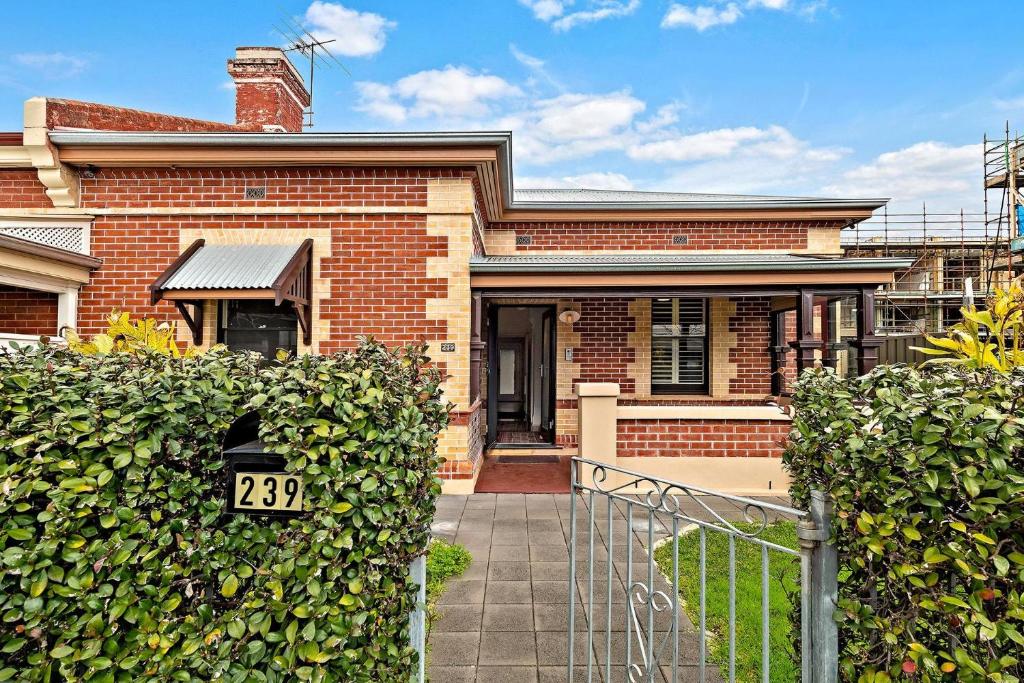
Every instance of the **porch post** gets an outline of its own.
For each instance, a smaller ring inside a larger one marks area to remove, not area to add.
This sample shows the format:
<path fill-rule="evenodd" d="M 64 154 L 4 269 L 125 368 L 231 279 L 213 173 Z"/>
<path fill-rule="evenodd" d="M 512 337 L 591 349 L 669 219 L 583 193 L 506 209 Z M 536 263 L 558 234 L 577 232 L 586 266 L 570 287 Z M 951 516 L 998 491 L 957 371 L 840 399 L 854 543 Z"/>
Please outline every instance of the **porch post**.
<path fill-rule="evenodd" d="M 836 368 L 838 361 L 838 353 L 842 347 L 838 330 L 838 321 L 839 317 L 838 300 L 828 300 L 822 307 L 822 339 L 824 346 L 822 357 L 822 366 L 830 368 Z"/>
<path fill-rule="evenodd" d="M 866 374 L 876 367 L 879 357 L 878 349 L 884 343 L 883 339 L 875 335 L 875 287 L 862 287 L 859 294 L 858 303 L 857 328 L 857 340 L 851 343 L 858 351 L 858 373 L 862 375 Z"/>
<path fill-rule="evenodd" d="M 801 288 L 797 298 L 797 339 L 790 344 L 796 351 L 797 369 L 798 373 L 814 365 L 816 351 L 822 348 L 822 342 L 814 337 L 814 290 Z"/>
<path fill-rule="evenodd" d="M 786 358 L 790 349 L 786 344 L 785 318 L 787 311 L 778 311 L 771 313 L 770 324 L 770 340 L 771 344 L 770 349 L 772 364 L 772 375 L 771 379 L 772 395 L 781 396 L 785 390 L 785 376 Z"/>
<path fill-rule="evenodd" d="M 471 302 L 470 371 L 469 401 L 472 405 L 480 396 L 481 371 L 483 355 L 483 351 L 486 346 L 481 337 L 482 317 L 482 300 L 480 294 L 474 292 Z"/>

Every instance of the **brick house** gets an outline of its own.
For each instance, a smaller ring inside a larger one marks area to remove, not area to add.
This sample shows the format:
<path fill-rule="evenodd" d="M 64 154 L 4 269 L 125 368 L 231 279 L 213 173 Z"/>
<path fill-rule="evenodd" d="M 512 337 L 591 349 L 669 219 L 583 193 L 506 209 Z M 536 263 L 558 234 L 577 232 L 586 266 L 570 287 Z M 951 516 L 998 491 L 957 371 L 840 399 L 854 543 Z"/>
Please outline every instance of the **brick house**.
<path fill-rule="evenodd" d="M 611 424 L 592 452 L 609 451 L 620 465 L 737 491 L 758 492 L 785 484 L 777 455 L 789 423 L 777 401 L 793 371 L 813 363 L 836 364 L 835 305 L 842 298 L 860 311 L 855 341 L 860 369 L 872 367 L 879 342 L 873 335 L 873 294 L 905 260 L 843 257 L 839 232 L 870 216 L 884 201 L 580 190 L 513 190 L 509 133 L 301 133 L 303 109 L 310 100 L 301 77 L 276 48 L 240 48 L 227 67 L 237 86 L 236 124 L 225 124 L 68 100 L 37 98 L 26 101 L 23 132 L 0 135 L 0 337 L 24 340 L 72 326 L 85 335 L 99 332 L 112 309 L 177 321 L 182 340 L 260 350 L 329 353 L 351 346 L 363 334 L 392 345 L 423 340 L 447 375 L 446 395 L 455 405 L 451 425 L 440 439 L 446 492 L 471 492 L 488 450 L 571 453 L 580 445 L 579 402 L 592 395 L 612 404 Z"/>

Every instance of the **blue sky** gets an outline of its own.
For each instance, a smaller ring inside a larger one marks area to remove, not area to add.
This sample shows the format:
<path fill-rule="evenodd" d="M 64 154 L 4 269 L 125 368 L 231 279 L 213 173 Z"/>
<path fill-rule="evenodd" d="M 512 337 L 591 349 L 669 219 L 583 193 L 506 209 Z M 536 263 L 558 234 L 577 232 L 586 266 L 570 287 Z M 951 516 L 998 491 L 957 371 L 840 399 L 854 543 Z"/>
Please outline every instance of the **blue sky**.
<path fill-rule="evenodd" d="M 999 26 L 1017 26 L 1024 14 L 1018 3 L 803 0 L 392 0 L 236 2 L 216 1 L 74 3 L 38 1 L 5 6 L 5 51 L 0 57 L 0 130 L 20 129 L 22 100 L 34 95 L 74 98 L 225 121 L 233 119 L 233 95 L 224 65 L 236 45 L 281 44 L 273 26 L 286 18 L 324 37 L 336 37 L 335 51 L 352 75 L 337 68 L 316 74 L 316 130 L 512 129 L 518 186 L 575 186 L 748 193 L 894 197 L 896 208 L 980 209 L 981 135 L 1024 120 L 1024 66 L 1005 56 L 1007 35 L 1000 41 Z"/>

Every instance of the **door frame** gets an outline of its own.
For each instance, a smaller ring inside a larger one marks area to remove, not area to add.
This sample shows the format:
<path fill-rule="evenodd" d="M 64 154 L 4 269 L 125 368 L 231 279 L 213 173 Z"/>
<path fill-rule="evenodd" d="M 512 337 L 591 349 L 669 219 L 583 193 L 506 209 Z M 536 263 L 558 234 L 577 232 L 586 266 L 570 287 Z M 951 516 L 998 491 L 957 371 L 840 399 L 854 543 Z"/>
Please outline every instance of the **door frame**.
<path fill-rule="evenodd" d="M 541 431 L 550 434 L 550 443 L 528 444 L 533 448 L 553 448 L 557 429 L 557 304 L 495 304 L 487 302 L 487 430 L 486 448 L 520 447 L 524 445 L 496 443 L 498 420 L 498 390 L 497 379 L 499 332 L 498 327 L 498 315 L 501 308 L 543 309 L 551 314 L 551 321 L 549 343 L 549 358 L 545 364 L 545 370 L 550 373 L 548 404 L 550 408 L 550 430 L 545 430 L 543 423 Z M 529 368 L 539 359 L 529 358 L 529 364 L 524 366 L 524 370 Z"/>

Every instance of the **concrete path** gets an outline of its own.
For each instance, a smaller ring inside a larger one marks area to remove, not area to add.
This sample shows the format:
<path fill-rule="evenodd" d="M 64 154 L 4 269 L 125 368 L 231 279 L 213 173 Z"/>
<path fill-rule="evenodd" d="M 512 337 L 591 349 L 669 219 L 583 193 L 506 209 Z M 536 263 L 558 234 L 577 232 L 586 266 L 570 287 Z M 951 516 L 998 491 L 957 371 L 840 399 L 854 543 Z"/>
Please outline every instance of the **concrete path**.
<path fill-rule="evenodd" d="M 451 581 L 439 604 L 440 619 L 434 623 L 430 636 L 429 675 L 431 682 L 563 682 L 567 681 L 568 585 L 569 494 L 477 494 L 470 496 L 442 496 L 439 501 L 433 534 L 464 545 L 473 556 L 472 566 L 461 578 Z M 607 507 L 597 504 L 594 513 L 598 531 L 595 536 L 593 681 L 601 681 L 607 660 L 607 643 L 611 643 L 611 680 L 626 681 L 626 599 L 624 578 L 627 574 L 625 533 L 626 521 L 620 508 L 612 508 L 612 622 L 609 636 L 607 617 L 608 592 Z M 681 614 L 679 681 L 697 681 L 697 638 L 691 623 Z M 577 601 L 575 649 L 575 680 L 588 681 L 587 607 Z M 577 508 L 580 551 L 577 557 L 578 595 L 588 596 L 587 550 L 589 514 L 581 499 Z M 631 538 L 633 579 L 647 576 L 647 518 L 635 520 Z M 671 612 L 659 614 L 654 629 L 661 640 L 671 628 Z M 656 680 L 671 680 L 671 642 L 661 659 L 670 663 Z M 655 541 L 671 532 L 655 519 Z M 655 587 L 671 595 L 668 583 L 655 573 Z M 720 681 L 716 667 L 707 666 L 707 681 Z M 635 646 L 632 661 L 637 661 Z"/>

